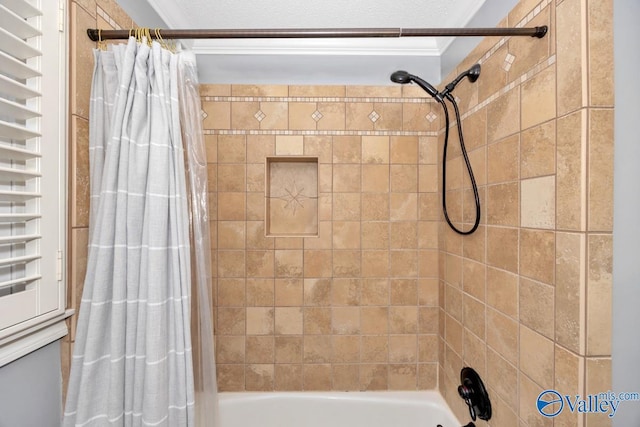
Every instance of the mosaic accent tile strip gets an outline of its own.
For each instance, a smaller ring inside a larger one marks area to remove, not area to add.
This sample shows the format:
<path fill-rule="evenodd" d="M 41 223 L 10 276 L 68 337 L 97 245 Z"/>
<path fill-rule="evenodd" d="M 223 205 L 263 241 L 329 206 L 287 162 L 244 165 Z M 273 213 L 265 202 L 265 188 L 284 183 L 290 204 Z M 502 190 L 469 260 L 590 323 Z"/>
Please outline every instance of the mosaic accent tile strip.
<path fill-rule="evenodd" d="M 512 65 L 515 60 L 515 56 L 510 53 L 508 53 L 505 58 L 503 65 L 503 69 L 506 71 L 509 71 Z"/>
<path fill-rule="evenodd" d="M 502 95 L 519 85 L 529 80 L 548 67 L 552 65 L 556 62 L 556 55 L 552 55 L 547 60 L 540 63 L 535 66 L 527 72 L 490 96 L 486 99 L 461 115 L 461 119 L 463 120 L 477 111 L 483 108 L 495 100 Z M 453 120 L 450 123 L 450 128 L 456 125 L 457 121 Z M 439 134 L 444 132 L 444 128 L 440 133 Z"/>
<path fill-rule="evenodd" d="M 201 96 L 202 101 L 215 102 L 284 102 L 288 103 L 303 102 L 310 103 L 308 102 L 329 103 L 335 102 L 354 103 L 413 103 L 424 104 L 435 103 L 437 102 L 425 94 L 425 98 L 366 98 L 346 97 L 342 98 L 334 97 L 250 97 L 220 96 Z"/>
<path fill-rule="evenodd" d="M 258 110 L 254 115 L 254 116 L 258 122 L 260 122 L 266 118 L 266 114 L 260 110 Z"/>
<path fill-rule="evenodd" d="M 110 24 L 113 28 L 117 30 L 121 30 L 123 28 L 114 21 L 100 6 L 96 6 L 96 11 L 97 15 L 101 17 Z"/>
<path fill-rule="evenodd" d="M 261 130 L 257 129 L 247 130 L 219 130 L 205 129 L 202 134 L 211 135 L 289 135 L 332 136 L 431 136 L 435 137 L 439 135 L 439 132 L 433 131 L 385 131 L 347 130 L 343 131 L 329 130 Z"/>
<path fill-rule="evenodd" d="M 548 5 L 552 3 L 552 0 L 544 0 L 538 5 L 525 17 L 519 22 L 515 26 L 516 28 L 520 28 L 525 26 L 531 21 Z M 501 39 L 478 61 L 481 64 L 485 62 L 501 47 L 512 37 L 508 36 Z"/>

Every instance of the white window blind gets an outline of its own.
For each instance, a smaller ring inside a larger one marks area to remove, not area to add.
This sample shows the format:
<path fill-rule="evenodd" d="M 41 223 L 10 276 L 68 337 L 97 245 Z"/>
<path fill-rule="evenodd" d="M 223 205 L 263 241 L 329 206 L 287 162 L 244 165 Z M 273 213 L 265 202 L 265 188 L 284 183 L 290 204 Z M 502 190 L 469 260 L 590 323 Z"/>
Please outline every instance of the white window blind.
<path fill-rule="evenodd" d="M 65 77 L 65 57 L 66 47 L 64 29 L 59 20 L 61 3 L 56 0 L 0 0 L 0 346 L 25 334 L 30 330 L 64 313 L 64 290 L 60 267 L 63 251 L 65 191 L 63 175 L 65 171 L 64 146 L 65 134 L 63 122 L 66 108 Z"/>

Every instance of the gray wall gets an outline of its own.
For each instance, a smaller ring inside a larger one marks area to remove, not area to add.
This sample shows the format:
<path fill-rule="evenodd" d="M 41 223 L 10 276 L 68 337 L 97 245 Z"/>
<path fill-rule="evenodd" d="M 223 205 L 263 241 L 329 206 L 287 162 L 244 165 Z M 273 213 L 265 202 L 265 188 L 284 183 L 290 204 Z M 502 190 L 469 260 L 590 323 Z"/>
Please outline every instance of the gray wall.
<path fill-rule="evenodd" d="M 0 368 L 0 427 L 60 427 L 62 409 L 61 394 L 61 374 L 60 345 L 58 340 L 50 344 Z"/>
<path fill-rule="evenodd" d="M 640 17 L 640 2 L 636 0 L 614 0 L 615 104 L 614 214 L 613 255 L 613 343 L 612 354 L 613 390 L 617 392 L 640 392 L 640 297 L 640 141 L 638 127 L 640 120 L 640 82 L 638 74 L 640 67 L 640 50 L 638 46 L 637 22 Z M 624 402 L 612 422 L 615 427 L 640 426 L 640 402 Z"/>

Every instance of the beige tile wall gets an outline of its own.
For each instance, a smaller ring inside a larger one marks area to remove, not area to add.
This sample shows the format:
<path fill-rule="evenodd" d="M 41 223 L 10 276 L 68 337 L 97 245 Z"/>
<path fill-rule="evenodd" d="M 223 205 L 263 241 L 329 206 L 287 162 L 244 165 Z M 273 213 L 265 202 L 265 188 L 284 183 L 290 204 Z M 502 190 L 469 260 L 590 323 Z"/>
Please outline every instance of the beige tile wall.
<path fill-rule="evenodd" d="M 437 250 L 437 135 L 441 113 L 413 87 L 370 87 L 230 86 L 206 85 L 201 88 L 205 132 L 209 158 L 213 242 L 217 244 L 212 257 L 217 274 L 216 339 L 220 390 L 360 390 L 436 388 L 437 384 L 438 279 Z M 265 158 L 278 155 L 318 157 L 319 237 L 265 237 Z"/>
<path fill-rule="evenodd" d="M 550 33 L 542 40 L 522 38 L 486 39 L 458 66 L 458 73 L 477 61 L 483 65 L 482 75 L 476 84 L 461 83 L 456 94 L 461 98 L 464 128 L 483 203 L 483 218 L 479 229 L 474 236 L 461 238 L 443 223 L 440 227 L 440 326 L 439 387 L 462 420 L 468 419 L 468 413 L 457 393 L 461 366 L 473 366 L 484 379 L 494 404 L 494 418 L 488 424 L 492 426 L 610 426 L 607 416 L 582 417 L 565 411 L 553 422 L 543 419 L 534 408 L 538 393 L 551 387 L 568 394 L 582 394 L 610 389 L 611 322 L 613 93 L 611 51 L 612 2 L 587 0 L 539 1 L 522 0 L 502 22 L 501 26 L 550 25 Z M 451 149 L 447 191 L 451 217 L 465 220 L 457 225 L 469 228 L 473 220 L 473 201 L 459 151 Z"/>
<path fill-rule="evenodd" d="M 479 60 L 484 71 L 476 84 L 461 83 L 455 91 L 460 99 L 466 142 L 480 188 L 483 222 L 473 236 L 461 238 L 441 223 L 438 165 L 442 152 L 442 114 L 416 87 L 290 86 L 202 86 L 203 116 L 208 153 L 214 265 L 216 274 L 217 358 L 220 390 L 357 390 L 433 388 L 438 386 L 462 420 L 467 414 L 455 390 L 462 364 L 475 367 L 486 381 L 494 403 L 493 427 L 546 425 L 532 406 L 539 391 L 549 386 L 568 393 L 596 392 L 610 384 L 612 137 L 611 0 L 521 1 L 500 25 L 551 25 L 546 38 L 485 39 L 458 67 L 460 72 Z M 71 206 L 69 306 L 78 307 L 85 267 L 88 217 L 88 103 L 93 44 L 85 37 L 85 28 L 129 27 L 131 21 L 112 0 L 71 1 Z M 318 238 L 264 238 L 264 158 L 276 155 L 318 156 L 320 201 Z M 451 217 L 467 226 L 474 219 L 469 186 L 453 133 L 448 176 L 448 200 Z M 556 426 L 608 425 L 604 418 L 580 418 L 564 413 L 554 421 Z M 63 344 L 63 369 L 66 377 L 75 332 L 74 319 L 70 320 L 71 334 Z"/>
<path fill-rule="evenodd" d="M 67 241 L 68 251 L 68 275 L 67 306 L 78 310 L 80 301 L 86 268 L 88 236 L 89 204 L 89 103 L 94 60 L 92 50 L 97 45 L 86 36 L 86 28 L 112 29 L 131 28 L 132 21 L 114 0 L 73 0 L 69 2 L 70 42 L 70 82 L 69 116 L 70 120 L 69 147 L 69 195 L 70 228 Z M 62 340 L 62 367 L 65 393 L 74 339 L 77 314 L 67 320 L 70 333 Z"/>

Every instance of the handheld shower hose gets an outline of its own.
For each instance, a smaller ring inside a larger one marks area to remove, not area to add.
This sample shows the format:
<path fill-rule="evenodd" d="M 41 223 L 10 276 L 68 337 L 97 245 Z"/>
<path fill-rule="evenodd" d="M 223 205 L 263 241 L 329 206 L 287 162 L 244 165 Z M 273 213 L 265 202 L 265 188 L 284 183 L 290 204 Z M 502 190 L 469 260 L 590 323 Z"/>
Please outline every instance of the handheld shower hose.
<path fill-rule="evenodd" d="M 477 185 L 464 142 L 461 120 L 458 105 L 451 93 L 457 84 L 466 77 L 472 82 L 476 81 L 480 73 L 480 65 L 476 64 L 468 70 L 462 73 L 446 86 L 442 92 L 438 92 L 432 85 L 420 78 L 405 71 L 396 71 L 390 77 L 393 82 L 403 84 L 414 82 L 440 103 L 444 111 L 445 117 L 445 135 L 443 151 L 442 178 L 442 199 L 443 213 L 446 221 L 451 228 L 456 232 L 462 235 L 469 235 L 476 231 L 479 225 L 481 216 L 480 200 Z M 462 155 L 468 172 L 474 196 L 475 206 L 475 220 L 473 226 L 468 230 L 463 230 L 456 227 L 452 222 L 447 211 L 446 194 L 446 169 L 450 122 L 448 110 L 445 99 L 453 105 L 456 121 Z"/>

